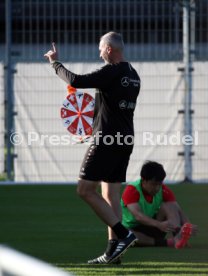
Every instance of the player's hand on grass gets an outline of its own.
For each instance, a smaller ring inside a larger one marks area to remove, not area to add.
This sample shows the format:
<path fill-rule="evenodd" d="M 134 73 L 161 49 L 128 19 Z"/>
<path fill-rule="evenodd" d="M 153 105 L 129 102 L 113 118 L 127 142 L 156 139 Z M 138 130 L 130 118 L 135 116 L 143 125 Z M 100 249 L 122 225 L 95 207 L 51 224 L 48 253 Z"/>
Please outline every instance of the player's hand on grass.
<path fill-rule="evenodd" d="M 52 44 L 52 50 L 50 50 L 43 56 L 46 57 L 48 59 L 50 63 L 51 63 L 57 60 L 58 59 L 58 55 L 55 45 L 54 41 Z"/>

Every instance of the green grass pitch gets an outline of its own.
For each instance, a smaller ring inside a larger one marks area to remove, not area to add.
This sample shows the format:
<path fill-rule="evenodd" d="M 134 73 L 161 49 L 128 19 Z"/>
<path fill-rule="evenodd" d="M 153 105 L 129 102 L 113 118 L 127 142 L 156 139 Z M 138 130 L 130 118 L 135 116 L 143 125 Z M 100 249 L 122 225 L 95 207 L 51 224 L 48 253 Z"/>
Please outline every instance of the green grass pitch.
<path fill-rule="evenodd" d="M 199 226 L 199 232 L 197 236 L 191 239 L 192 248 L 186 248 L 182 250 L 178 250 L 167 248 L 130 248 L 123 258 L 123 263 L 120 267 L 115 265 L 93 266 L 87 265 L 86 261 L 102 253 L 106 245 L 106 240 L 107 234 L 105 225 L 99 220 L 93 212 L 76 194 L 76 187 L 68 185 L 26 185 L 18 186 L 12 185 L 4 186 L 0 186 L 0 243 L 48 262 L 65 270 L 73 272 L 77 275 L 161 275 L 208 275 L 208 185 L 192 184 L 182 184 L 178 185 L 172 185 L 171 188 L 175 193 L 178 201 L 189 217 L 191 221 Z"/>

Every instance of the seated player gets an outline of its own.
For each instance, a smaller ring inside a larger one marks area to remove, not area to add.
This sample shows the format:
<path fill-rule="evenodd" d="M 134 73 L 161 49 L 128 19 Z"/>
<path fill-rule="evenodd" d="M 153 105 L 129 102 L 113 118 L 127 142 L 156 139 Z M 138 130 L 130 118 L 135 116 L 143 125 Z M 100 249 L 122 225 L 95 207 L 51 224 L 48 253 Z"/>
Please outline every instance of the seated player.
<path fill-rule="evenodd" d="M 122 209 L 122 222 L 125 227 L 132 230 L 138 239 L 137 246 L 167 246 L 179 249 L 186 246 L 190 237 L 197 232 L 197 226 L 190 223 L 189 219 L 185 215 L 177 202 L 173 193 L 167 186 L 163 184 L 166 174 L 162 165 L 156 162 L 151 161 L 147 161 L 142 167 L 140 175 L 142 178 L 127 185 L 122 195 L 121 203 Z M 171 233 L 169 235 L 167 238 L 167 233 Z"/>

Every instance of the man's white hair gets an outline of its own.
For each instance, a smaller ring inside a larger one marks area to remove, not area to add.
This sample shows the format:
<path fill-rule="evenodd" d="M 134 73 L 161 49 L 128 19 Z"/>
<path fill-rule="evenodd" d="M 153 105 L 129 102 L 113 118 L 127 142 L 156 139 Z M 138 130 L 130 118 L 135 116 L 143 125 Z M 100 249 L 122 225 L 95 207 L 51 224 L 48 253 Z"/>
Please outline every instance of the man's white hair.
<path fill-rule="evenodd" d="M 122 36 L 120 33 L 117 33 L 112 31 L 110 32 L 109 32 L 104 35 L 100 38 L 100 41 L 102 41 L 107 45 L 111 46 L 113 48 L 120 50 L 122 52 L 124 49 L 124 44 Z"/>

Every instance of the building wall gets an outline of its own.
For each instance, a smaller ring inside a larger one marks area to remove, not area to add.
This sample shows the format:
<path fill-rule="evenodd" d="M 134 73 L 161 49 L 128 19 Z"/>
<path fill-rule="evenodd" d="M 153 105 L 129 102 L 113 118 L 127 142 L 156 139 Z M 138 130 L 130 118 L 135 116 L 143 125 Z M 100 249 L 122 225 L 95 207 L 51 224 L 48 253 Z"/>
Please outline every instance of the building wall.
<path fill-rule="evenodd" d="M 14 78 L 15 110 L 18 114 L 15 118 L 15 131 L 19 133 L 23 139 L 22 143 L 14 148 L 16 156 L 14 164 L 16 181 L 76 182 L 82 159 L 87 148 L 86 144 L 71 144 L 67 145 L 61 140 L 69 133 L 63 126 L 60 116 L 60 108 L 64 99 L 67 95 L 66 84 L 58 78 L 48 64 L 29 63 L 25 64 L 18 63 L 16 67 L 17 73 Z M 160 63 L 132 63 L 139 73 L 142 81 L 141 90 L 135 112 L 135 145 L 128 169 L 128 181 L 138 178 L 142 163 L 146 160 L 155 160 L 163 164 L 167 172 L 167 181 L 175 182 L 184 180 L 184 156 L 180 154 L 184 151 L 182 140 L 184 133 L 184 115 L 178 111 L 184 109 L 184 85 L 182 73 L 177 70 L 182 64 L 174 62 L 164 62 Z M 208 114 L 206 107 L 208 103 L 206 74 L 208 67 L 208 62 L 194 64 L 193 83 L 193 101 L 192 108 L 194 112 L 192 119 L 194 144 L 192 150 L 194 154 L 192 160 L 193 171 L 192 176 L 194 181 L 208 180 L 207 166 L 208 162 L 208 126 L 207 122 Z M 65 65 L 73 71 L 80 74 L 87 73 L 100 67 L 101 63 L 74 63 Z M 85 90 L 93 95 L 94 90 Z M 50 139 L 56 139 L 51 144 Z M 71 141 L 73 137 L 66 138 Z"/>

